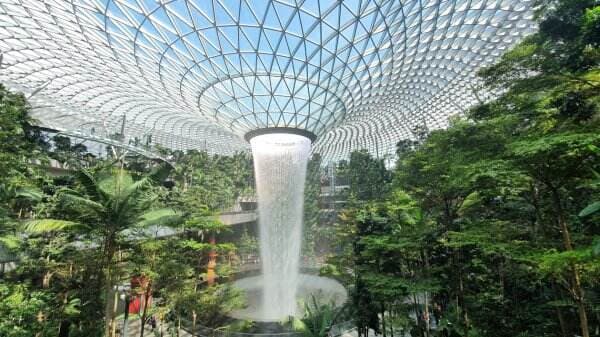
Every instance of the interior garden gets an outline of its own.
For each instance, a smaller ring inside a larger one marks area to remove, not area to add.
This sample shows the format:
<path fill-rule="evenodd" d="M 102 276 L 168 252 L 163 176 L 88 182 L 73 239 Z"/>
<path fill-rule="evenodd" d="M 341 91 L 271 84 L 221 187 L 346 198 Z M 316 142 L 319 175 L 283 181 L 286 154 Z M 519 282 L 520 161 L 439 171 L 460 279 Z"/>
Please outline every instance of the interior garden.
<path fill-rule="evenodd" d="M 51 127 L 40 117 L 38 95 L 19 85 L 8 50 L 17 44 L 0 30 L 0 337 L 121 337 L 125 336 L 282 337 L 457 337 L 600 336 L 600 2 L 596 0 L 539 0 L 530 9 L 535 28 L 459 84 L 474 93 L 472 105 L 460 97 L 454 102 L 461 110 L 447 116 L 444 128 L 416 119 L 406 136 L 391 138 L 391 150 L 384 154 L 382 142 L 353 143 L 337 157 L 338 144 L 347 144 L 317 128 L 270 124 L 265 128 L 254 127 L 237 141 L 245 147 L 219 152 L 226 145 L 209 145 L 230 136 L 207 131 L 203 146 L 173 146 L 155 129 L 133 137 L 128 117 L 117 118 L 105 136 L 87 135 Z M 277 105 L 277 111 L 319 101 L 324 80 L 307 80 L 307 97 L 292 97 L 290 105 Z M 313 106 L 336 116 L 335 103 L 347 96 L 336 97 Z M 374 137 L 383 137 L 404 126 L 392 123 L 379 125 Z M 0 29 L 11 5 L 18 7 L 19 1 L 0 0 Z M 153 98 L 147 103 L 158 110 L 172 103 Z M 409 1 L 388 1 L 390 13 L 395 3 L 406 7 Z M 23 62 L 34 74 L 46 70 Z M 266 95 L 275 102 L 280 97 L 276 89 Z M 252 108 L 262 102 L 256 88 Z M 252 76 L 261 81 L 265 74 L 255 70 Z M 246 98 L 234 97 L 241 110 Z M 185 7 L 201 1 L 179 1 Z M 253 8 L 249 1 L 233 1 Z M 386 1 L 372 2 L 385 9 Z M 471 1 L 445 1 L 457 5 Z"/>

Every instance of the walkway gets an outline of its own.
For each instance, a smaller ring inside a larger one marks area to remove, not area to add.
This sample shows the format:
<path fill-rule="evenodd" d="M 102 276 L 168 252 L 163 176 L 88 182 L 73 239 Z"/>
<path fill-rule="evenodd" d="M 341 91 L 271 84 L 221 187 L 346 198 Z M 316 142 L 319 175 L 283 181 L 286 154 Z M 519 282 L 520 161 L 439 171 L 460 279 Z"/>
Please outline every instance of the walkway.
<path fill-rule="evenodd" d="M 120 321 L 117 327 L 117 337 L 136 337 L 140 336 L 141 330 L 141 320 L 139 319 L 129 320 L 127 332 L 127 336 L 123 336 L 121 333 L 123 325 L 123 320 Z M 167 330 L 168 326 L 164 325 L 161 327 L 161 322 L 157 320 L 157 328 L 152 331 L 150 325 L 146 325 L 144 337 L 161 337 L 161 329 L 162 327 L 162 336 L 167 337 L 171 336 Z M 180 328 L 179 337 L 193 337 L 192 334 Z"/>

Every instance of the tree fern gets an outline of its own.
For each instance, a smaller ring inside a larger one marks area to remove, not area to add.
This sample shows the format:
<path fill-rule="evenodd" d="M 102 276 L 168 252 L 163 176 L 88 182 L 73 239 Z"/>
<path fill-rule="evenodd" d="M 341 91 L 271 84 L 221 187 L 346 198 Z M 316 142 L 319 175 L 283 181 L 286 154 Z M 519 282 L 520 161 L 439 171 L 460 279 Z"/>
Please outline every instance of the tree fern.
<path fill-rule="evenodd" d="M 75 229 L 79 229 L 83 227 L 82 225 L 75 222 L 71 221 L 52 219 L 44 219 L 40 220 L 33 220 L 26 222 L 24 226 L 24 230 L 29 233 L 41 233 L 57 231 L 71 230 Z"/>
<path fill-rule="evenodd" d="M 167 226 L 176 223 L 180 220 L 180 215 L 172 209 L 166 208 L 146 212 L 139 217 L 139 221 L 134 225 L 137 227 L 146 227 L 160 225 Z"/>

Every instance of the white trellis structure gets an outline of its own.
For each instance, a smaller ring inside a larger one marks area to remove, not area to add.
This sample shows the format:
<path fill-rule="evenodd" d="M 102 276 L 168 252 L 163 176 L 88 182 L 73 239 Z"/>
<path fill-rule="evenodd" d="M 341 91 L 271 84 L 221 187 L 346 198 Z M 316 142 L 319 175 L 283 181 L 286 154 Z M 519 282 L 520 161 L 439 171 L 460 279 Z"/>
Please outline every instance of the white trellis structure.
<path fill-rule="evenodd" d="M 0 82 L 32 96 L 33 112 L 44 126 L 65 131 L 82 133 L 103 132 L 108 134 L 120 128 L 123 116 L 127 116 L 126 136 L 141 138 L 151 133 L 154 142 L 176 149 L 207 149 L 211 152 L 225 154 L 249 148 L 243 137 L 249 131 L 269 127 L 289 127 L 307 130 L 318 136 L 314 148 L 327 161 L 345 157 L 354 149 L 366 148 L 380 156 L 393 154 L 397 140 L 414 138 L 413 131 L 421 122 L 431 129 L 446 127 L 449 116 L 459 114 L 476 102 L 477 70 L 497 60 L 502 53 L 535 29 L 532 18 L 534 0 L 174 0 L 0 0 Z"/>

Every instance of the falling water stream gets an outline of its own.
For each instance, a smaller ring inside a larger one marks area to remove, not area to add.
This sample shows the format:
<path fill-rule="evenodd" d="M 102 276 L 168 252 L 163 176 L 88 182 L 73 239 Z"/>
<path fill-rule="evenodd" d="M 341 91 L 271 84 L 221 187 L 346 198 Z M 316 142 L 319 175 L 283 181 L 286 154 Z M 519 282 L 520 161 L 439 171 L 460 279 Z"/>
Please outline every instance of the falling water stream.
<path fill-rule="evenodd" d="M 262 266 L 263 287 L 261 309 L 263 319 L 275 320 L 296 315 L 296 296 L 299 285 L 300 270 L 299 266 L 302 237 L 303 205 L 307 161 L 311 148 L 311 142 L 308 138 L 293 134 L 275 133 L 255 136 L 250 141 L 253 153 L 258 200 L 260 247 Z"/>

